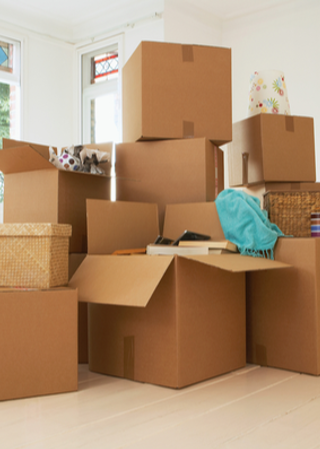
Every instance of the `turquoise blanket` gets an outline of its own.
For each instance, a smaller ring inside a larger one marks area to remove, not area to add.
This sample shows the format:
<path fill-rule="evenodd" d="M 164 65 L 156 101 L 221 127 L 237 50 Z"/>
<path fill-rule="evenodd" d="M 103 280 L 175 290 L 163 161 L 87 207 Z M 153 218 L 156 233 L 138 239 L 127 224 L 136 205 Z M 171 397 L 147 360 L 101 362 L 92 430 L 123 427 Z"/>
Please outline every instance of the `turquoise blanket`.
<path fill-rule="evenodd" d="M 230 189 L 226 189 L 219 194 L 215 201 L 222 228 L 226 239 L 234 243 L 238 246 L 239 252 L 243 255 L 248 255 L 258 257 L 266 257 L 272 259 L 274 258 L 273 251 L 277 238 L 284 235 L 281 231 L 275 224 L 271 223 L 267 216 L 267 211 L 261 210 L 259 199 L 239 190 Z"/>

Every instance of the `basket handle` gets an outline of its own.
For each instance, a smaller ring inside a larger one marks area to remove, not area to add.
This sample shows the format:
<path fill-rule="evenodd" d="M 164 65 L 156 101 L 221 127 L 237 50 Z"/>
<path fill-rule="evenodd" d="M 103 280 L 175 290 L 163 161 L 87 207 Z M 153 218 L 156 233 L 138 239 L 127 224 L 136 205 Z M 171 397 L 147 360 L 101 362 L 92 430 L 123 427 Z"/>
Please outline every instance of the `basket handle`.
<path fill-rule="evenodd" d="M 247 152 L 243 152 L 242 155 L 242 185 L 248 185 L 248 165 L 249 153 Z"/>

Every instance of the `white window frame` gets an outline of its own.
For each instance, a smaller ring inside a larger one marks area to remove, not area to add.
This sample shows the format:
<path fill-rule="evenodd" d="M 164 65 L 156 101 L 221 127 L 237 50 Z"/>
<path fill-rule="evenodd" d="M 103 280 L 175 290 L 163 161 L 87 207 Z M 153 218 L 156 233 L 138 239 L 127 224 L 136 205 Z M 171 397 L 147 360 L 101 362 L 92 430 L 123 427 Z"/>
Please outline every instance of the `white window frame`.
<path fill-rule="evenodd" d="M 17 99 L 16 99 L 19 104 L 19 108 L 17 116 L 17 124 L 18 134 L 17 138 L 20 139 L 22 130 L 21 128 L 22 94 L 21 96 L 22 87 L 21 76 L 22 66 L 21 62 L 22 48 L 23 42 L 19 39 L 14 39 L 8 36 L 0 34 L 0 41 L 2 41 L 13 45 L 13 71 L 11 72 L 0 70 L 0 82 L 3 83 L 19 87 L 19 90 L 17 92 Z"/>
<path fill-rule="evenodd" d="M 111 38 L 105 39 L 95 43 L 83 46 L 77 50 L 78 60 L 78 70 L 79 74 L 78 81 L 78 101 L 80 112 L 78 116 L 79 131 L 78 135 L 79 141 L 83 144 L 89 143 L 91 136 L 91 100 L 109 92 L 114 92 L 116 86 L 117 86 L 119 98 L 120 116 L 120 142 L 122 139 L 122 77 L 123 55 L 123 35 L 118 35 Z M 109 80 L 94 84 L 90 84 L 90 62 L 92 54 L 104 49 L 107 48 L 117 48 L 118 54 L 119 67 L 117 80 Z M 86 73 L 83 76 L 82 60 L 87 61 Z"/>

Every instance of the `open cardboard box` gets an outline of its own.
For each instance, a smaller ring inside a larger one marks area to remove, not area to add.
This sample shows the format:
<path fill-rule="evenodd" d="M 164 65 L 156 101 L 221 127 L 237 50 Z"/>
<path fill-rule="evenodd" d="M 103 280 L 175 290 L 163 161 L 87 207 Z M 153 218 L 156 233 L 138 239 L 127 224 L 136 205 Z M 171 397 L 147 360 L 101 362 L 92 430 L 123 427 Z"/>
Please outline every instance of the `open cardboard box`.
<path fill-rule="evenodd" d="M 245 302 L 246 298 L 245 271 L 250 270 L 260 270 L 282 268 L 288 265 L 279 262 L 236 255 L 168 256 L 133 255 L 126 256 L 112 255 L 113 250 L 144 247 L 155 240 L 159 231 L 158 225 L 157 208 L 156 204 L 87 200 L 88 229 L 88 254 L 68 284 L 79 291 L 79 301 L 89 302 L 89 367 L 92 371 L 176 388 L 180 388 L 242 367 L 246 364 L 245 319 Z M 213 238 L 223 238 L 219 221 L 214 203 L 169 205 L 164 228 L 164 236 L 177 237 L 185 228 L 210 234 Z"/>
<path fill-rule="evenodd" d="M 76 391 L 78 387 L 77 327 L 78 296 L 76 290 L 68 288 L 58 288 L 45 290 L 29 289 L 2 289 L 0 291 L 0 355 L 1 359 L 0 380 L 0 400 L 5 400 Z"/>
<path fill-rule="evenodd" d="M 4 174 L 5 187 L 4 192 L 4 223 L 26 223 L 30 222 L 63 223 L 72 224 L 69 252 L 87 252 L 86 222 L 86 206 L 85 202 L 87 198 L 110 199 L 110 172 L 103 176 L 57 169 L 49 160 L 49 147 L 41 145 L 7 139 L 3 139 L 3 149 L 0 153 L 0 169 Z M 111 153 L 112 143 L 99 144 L 99 149 Z M 95 144 L 85 145 L 90 148 L 97 148 Z"/>
<path fill-rule="evenodd" d="M 153 42 L 144 41 L 140 43 L 123 68 L 122 74 L 123 100 L 123 142 L 133 142 L 137 140 L 176 139 L 200 137 L 205 137 L 219 145 L 232 141 L 231 68 L 231 49 L 227 48 L 202 45 L 184 45 L 175 43 Z"/>
<path fill-rule="evenodd" d="M 257 184 L 263 182 L 314 182 L 316 179 L 314 135 L 314 123 L 311 117 L 292 116 L 261 113 L 238 122 L 233 125 L 233 140 L 228 146 L 229 185 L 233 187 Z"/>

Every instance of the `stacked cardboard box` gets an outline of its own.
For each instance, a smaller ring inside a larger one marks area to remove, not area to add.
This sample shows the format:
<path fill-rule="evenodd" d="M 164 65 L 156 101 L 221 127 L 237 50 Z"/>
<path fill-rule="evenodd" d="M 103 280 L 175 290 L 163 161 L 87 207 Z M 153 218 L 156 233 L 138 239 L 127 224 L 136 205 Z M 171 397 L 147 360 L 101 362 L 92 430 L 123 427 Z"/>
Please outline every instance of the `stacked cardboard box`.
<path fill-rule="evenodd" d="M 163 229 L 165 205 L 171 203 L 213 201 L 224 186 L 223 152 L 218 146 L 232 140 L 231 87 L 231 49 L 197 45 L 186 45 L 156 42 L 142 42 L 137 48 L 123 68 L 123 143 L 116 146 L 117 200 L 130 201 L 155 202 L 159 207 L 159 220 L 161 233 Z"/>
<path fill-rule="evenodd" d="M 78 359 L 87 363 L 87 312 L 84 306 L 78 306 L 77 292 L 69 287 L 44 289 L 38 288 L 30 290 L 24 288 L 2 290 L 0 297 L 1 315 L 6 324 L 0 327 L 6 338 L 0 339 L 3 343 L 0 349 L 2 364 L 0 399 L 6 399 L 77 390 L 77 369 Z M 107 171 L 105 176 L 97 176 L 84 173 L 66 171 L 57 169 L 49 160 L 49 147 L 41 145 L 7 139 L 3 139 L 3 149 L 0 153 L 0 168 L 4 175 L 5 184 L 4 195 L 4 218 L 5 226 L 24 223 L 39 224 L 69 224 L 72 228 L 69 249 L 69 274 L 71 275 L 86 254 L 86 198 L 110 199 L 110 166 L 103 166 Z M 112 144 L 101 144 L 100 150 L 111 152 Z M 65 284 L 68 284 L 68 263 L 64 263 L 65 277 Z M 27 287 L 24 285 L 17 285 L 13 282 L 11 287 Z M 96 145 L 86 145 L 92 149 Z M 17 370 L 18 364 L 22 369 Z"/>
<path fill-rule="evenodd" d="M 123 85 L 124 143 L 116 146 L 117 202 L 87 200 L 88 238 L 88 255 L 70 281 L 70 286 L 78 288 L 80 301 L 89 302 L 89 369 L 98 372 L 178 388 L 245 366 L 245 271 L 280 268 L 288 265 L 264 259 L 256 260 L 238 255 L 193 257 L 136 255 L 116 256 L 111 254 L 117 249 L 144 248 L 161 233 L 170 238 L 177 238 L 186 228 L 208 234 L 214 239 L 224 238 L 217 212 L 213 201 L 223 188 L 223 153 L 217 146 L 232 140 L 231 93 L 231 53 L 229 49 L 203 46 L 142 42 L 123 69 Z"/>
<path fill-rule="evenodd" d="M 279 238 L 275 250 L 275 260 L 285 262 L 293 266 L 287 270 L 276 273 L 248 273 L 247 278 L 247 362 L 318 375 L 320 374 L 320 346 L 319 339 L 320 321 L 319 308 L 320 304 L 318 276 L 319 266 L 319 241 L 315 238 L 300 238 L 297 232 L 285 232 L 294 236 Z M 320 184 L 316 182 L 314 135 L 313 119 L 309 117 L 263 114 L 259 114 L 236 123 L 233 127 L 233 141 L 228 147 L 230 187 L 240 188 L 260 199 L 262 208 L 269 205 L 268 197 L 276 196 L 280 199 L 275 205 L 277 213 L 289 223 L 290 229 L 303 229 L 297 225 L 297 221 L 307 220 L 309 230 L 304 235 L 311 235 L 311 208 L 306 219 L 303 212 L 307 209 L 302 203 L 306 193 L 319 192 Z M 282 200 L 286 195 L 295 201 L 289 206 Z M 271 209 L 267 209 L 272 219 Z"/>

